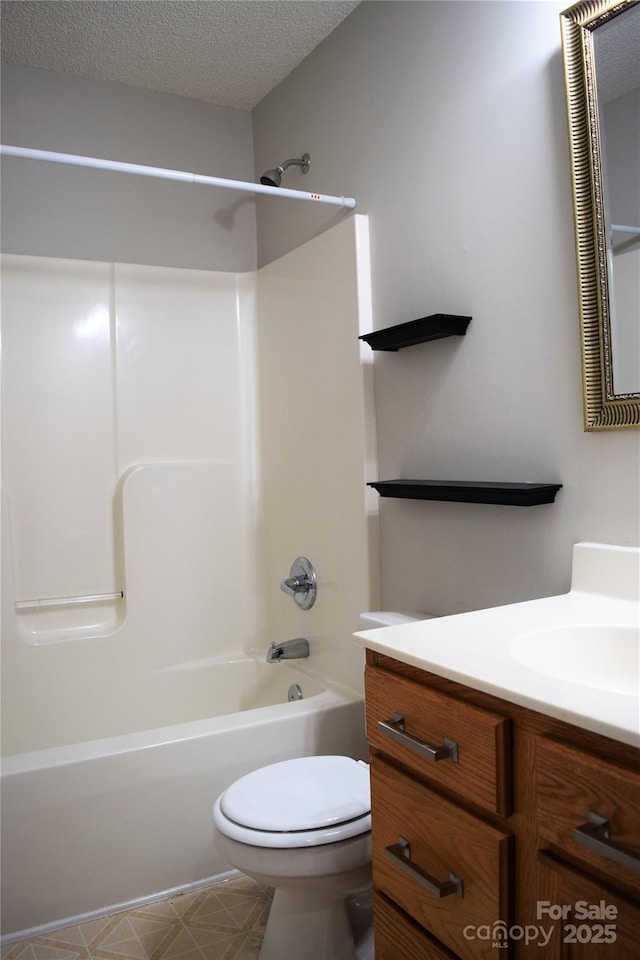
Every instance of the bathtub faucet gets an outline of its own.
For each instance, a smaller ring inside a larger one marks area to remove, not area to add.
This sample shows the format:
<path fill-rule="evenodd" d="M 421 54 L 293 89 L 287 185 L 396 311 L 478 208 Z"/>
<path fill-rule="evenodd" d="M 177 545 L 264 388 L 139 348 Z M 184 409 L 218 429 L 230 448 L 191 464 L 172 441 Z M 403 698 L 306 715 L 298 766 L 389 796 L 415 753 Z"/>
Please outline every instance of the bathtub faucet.
<path fill-rule="evenodd" d="M 307 640 L 303 638 L 296 638 L 277 644 L 273 642 L 267 652 L 266 659 L 267 663 L 277 663 L 284 659 L 292 659 L 305 658 L 309 656 L 309 644 Z"/>

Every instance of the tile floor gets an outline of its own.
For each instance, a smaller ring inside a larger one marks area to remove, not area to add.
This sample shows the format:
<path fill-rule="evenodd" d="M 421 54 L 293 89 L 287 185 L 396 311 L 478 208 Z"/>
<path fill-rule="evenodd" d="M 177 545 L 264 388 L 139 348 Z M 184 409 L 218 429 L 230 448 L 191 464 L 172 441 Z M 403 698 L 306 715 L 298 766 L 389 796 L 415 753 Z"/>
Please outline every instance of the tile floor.
<path fill-rule="evenodd" d="M 2 960 L 257 960 L 273 891 L 249 878 L 241 877 L 126 912 L 97 919 L 11 944 L 2 948 Z"/>

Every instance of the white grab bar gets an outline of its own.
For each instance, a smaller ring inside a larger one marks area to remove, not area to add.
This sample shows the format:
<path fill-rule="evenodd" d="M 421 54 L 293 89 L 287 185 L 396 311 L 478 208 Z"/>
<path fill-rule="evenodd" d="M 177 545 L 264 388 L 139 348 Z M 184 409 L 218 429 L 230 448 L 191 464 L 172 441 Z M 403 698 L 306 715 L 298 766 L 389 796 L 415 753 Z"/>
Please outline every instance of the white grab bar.
<path fill-rule="evenodd" d="M 15 601 L 15 609 L 23 609 L 36 607 L 65 606 L 74 604 L 93 603 L 108 601 L 119 600 L 124 598 L 124 591 L 118 592 L 92 595 L 60 597 L 56 598 L 47 598 Z"/>

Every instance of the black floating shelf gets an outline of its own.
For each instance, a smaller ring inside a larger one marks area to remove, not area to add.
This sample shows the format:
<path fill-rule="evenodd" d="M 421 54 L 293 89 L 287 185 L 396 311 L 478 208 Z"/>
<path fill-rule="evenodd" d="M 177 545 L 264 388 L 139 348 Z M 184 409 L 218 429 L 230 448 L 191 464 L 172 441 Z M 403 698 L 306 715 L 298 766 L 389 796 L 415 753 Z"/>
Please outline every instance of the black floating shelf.
<path fill-rule="evenodd" d="M 420 343 L 453 336 L 463 336 L 472 317 L 442 314 L 435 314 L 430 316 L 373 332 L 359 337 L 367 342 L 373 350 L 393 351 Z"/>
<path fill-rule="evenodd" d="M 561 484 L 490 482 L 440 481 L 409 479 L 396 479 L 394 480 L 372 482 L 368 484 L 376 489 L 381 496 L 394 498 L 447 501 L 526 506 L 544 504 L 553 502 Z"/>

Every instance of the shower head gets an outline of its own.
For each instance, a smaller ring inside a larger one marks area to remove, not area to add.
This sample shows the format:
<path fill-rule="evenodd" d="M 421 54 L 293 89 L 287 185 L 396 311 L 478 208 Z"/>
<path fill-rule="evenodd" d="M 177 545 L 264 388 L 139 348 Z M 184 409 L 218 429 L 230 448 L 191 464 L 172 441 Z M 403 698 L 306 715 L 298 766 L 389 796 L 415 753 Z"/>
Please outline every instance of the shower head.
<path fill-rule="evenodd" d="M 294 165 L 300 166 L 303 174 L 308 172 L 310 165 L 310 155 L 306 153 L 299 159 L 288 159 L 276 168 L 268 170 L 261 176 L 260 180 L 261 184 L 276 187 L 281 187 L 281 182 L 282 174 L 289 166 Z"/>

